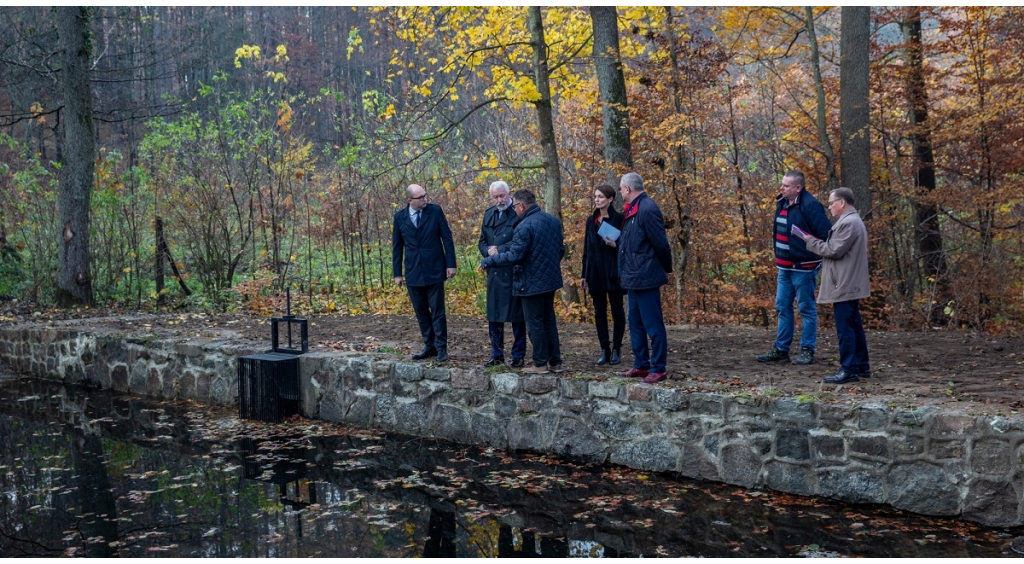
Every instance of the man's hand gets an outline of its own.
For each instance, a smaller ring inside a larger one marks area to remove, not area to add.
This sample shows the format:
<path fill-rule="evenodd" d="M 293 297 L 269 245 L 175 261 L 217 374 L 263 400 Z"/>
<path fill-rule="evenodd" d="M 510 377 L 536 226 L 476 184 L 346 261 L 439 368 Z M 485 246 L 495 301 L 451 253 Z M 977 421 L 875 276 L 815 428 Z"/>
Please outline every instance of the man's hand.
<path fill-rule="evenodd" d="M 488 256 L 492 256 L 498 254 L 498 250 L 496 246 L 489 246 L 487 250 L 487 252 Z"/>
<path fill-rule="evenodd" d="M 457 272 L 457 268 L 447 268 L 446 271 L 447 278 L 449 279 L 455 276 Z"/>
<path fill-rule="evenodd" d="M 402 286 L 404 281 L 403 277 L 399 276 L 394 278 L 394 282 L 397 286 L 401 287 Z"/>

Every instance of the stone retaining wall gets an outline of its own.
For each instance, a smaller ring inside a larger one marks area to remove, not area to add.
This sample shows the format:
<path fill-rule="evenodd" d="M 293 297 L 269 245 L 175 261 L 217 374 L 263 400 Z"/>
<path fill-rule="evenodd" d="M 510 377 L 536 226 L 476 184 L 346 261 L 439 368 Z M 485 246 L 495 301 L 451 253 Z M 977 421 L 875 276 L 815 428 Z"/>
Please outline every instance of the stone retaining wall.
<path fill-rule="evenodd" d="M 973 416 L 929 407 L 910 409 L 885 406 L 810 403 L 791 398 L 745 398 L 706 393 L 687 393 L 663 386 L 486 372 L 479 368 L 433 368 L 426 365 L 338 353 L 310 353 L 300 359 L 303 413 L 309 417 L 458 442 L 555 454 L 655 471 L 678 472 L 685 476 L 804 495 L 815 495 L 859 503 L 882 503 L 917 513 L 958 517 L 995 526 L 1024 525 L 1024 417 Z M 263 348 L 220 341 L 149 339 L 34 328 L 0 328 L 0 356 L 20 372 L 43 378 L 90 384 L 149 396 L 231 406 L 237 403 L 236 356 L 257 352 Z"/>

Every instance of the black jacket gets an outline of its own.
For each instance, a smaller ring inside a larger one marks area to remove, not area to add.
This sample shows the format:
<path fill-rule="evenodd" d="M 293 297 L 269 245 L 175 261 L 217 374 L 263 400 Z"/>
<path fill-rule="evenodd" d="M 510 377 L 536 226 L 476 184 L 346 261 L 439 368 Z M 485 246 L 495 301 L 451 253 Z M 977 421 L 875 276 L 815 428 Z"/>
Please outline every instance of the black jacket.
<path fill-rule="evenodd" d="M 514 265 L 513 293 L 517 296 L 532 296 L 556 290 L 563 286 L 560 263 L 565 254 L 564 241 L 561 223 L 554 216 L 543 211 L 536 205 L 532 205 L 520 218 L 514 230 L 512 242 L 508 251 L 484 259 L 481 264 L 485 268 L 500 267 Z"/>
<path fill-rule="evenodd" d="M 597 291 L 616 290 L 620 288 L 617 253 L 617 249 L 605 244 L 603 240 L 598 234 L 599 225 L 596 221 L 600 212 L 596 210 L 586 221 L 583 253 L 582 258 L 582 278 L 586 280 L 588 287 Z M 623 218 L 623 214 L 609 206 L 609 217 L 605 220 L 611 226 L 621 230 Z"/>
<path fill-rule="evenodd" d="M 673 271 L 671 252 L 667 239 L 663 217 L 657 204 L 647 196 L 645 191 L 632 201 L 633 212 L 624 214 L 622 233 L 618 242 L 620 283 L 624 290 L 641 290 L 657 288 L 668 282 L 667 274 Z"/>
<path fill-rule="evenodd" d="M 795 225 L 822 240 L 827 239 L 832 225 L 825 213 L 823 205 L 804 188 L 799 194 L 796 205 L 788 205 L 788 199 L 780 194 L 777 199 L 773 234 L 776 265 L 785 268 L 799 267 L 799 263 L 806 261 L 818 262 L 822 258 L 807 250 L 804 240 L 790 233 L 791 226 Z M 784 207 L 787 214 L 785 220 L 779 221 Z"/>
<path fill-rule="evenodd" d="M 523 322 L 524 318 L 520 300 L 513 295 L 513 266 L 506 267 L 494 267 L 487 270 L 486 319 L 491 322 Z M 484 214 L 478 246 L 481 255 L 486 258 L 488 246 L 496 246 L 499 254 L 509 250 L 518 216 L 511 206 L 502 212 L 500 220 L 498 216 L 498 208 L 492 205 Z"/>
<path fill-rule="evenodd" d="M 392 239 L 393 277 L 403 276 L 403 255 L 404 257 L 404 277 L 406 286 L 428 286 L 443 282 L 447 279 L 446 268 L 456 268 L 456 260 L 453 240 L 449 225 L 440 206 L 433 204 L 428 204 L 421 212 L 418 227 L 413 225 L 408 206 L 399 210 L 394 216 Z"/>

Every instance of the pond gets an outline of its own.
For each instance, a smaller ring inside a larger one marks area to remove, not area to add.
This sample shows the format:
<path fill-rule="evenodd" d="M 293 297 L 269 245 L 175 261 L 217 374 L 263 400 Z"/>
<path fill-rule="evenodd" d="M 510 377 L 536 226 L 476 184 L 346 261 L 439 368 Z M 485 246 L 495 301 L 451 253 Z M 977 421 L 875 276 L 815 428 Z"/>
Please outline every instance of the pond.
<path fill-rule="evenodd" d="M 628 469 L 373 432 L 302 419 L 278 425 L 239 420 L 235 413 L 17 379 L 0 386 L 0 441 L 0 552 L 1 556 L 360 557 L 774 556 L 971 557 L 1015 556 L 1009 544 L 1024 531 L 987 528 L 959 521 L 928 518 L 885 509 L 751 490 Z"/>

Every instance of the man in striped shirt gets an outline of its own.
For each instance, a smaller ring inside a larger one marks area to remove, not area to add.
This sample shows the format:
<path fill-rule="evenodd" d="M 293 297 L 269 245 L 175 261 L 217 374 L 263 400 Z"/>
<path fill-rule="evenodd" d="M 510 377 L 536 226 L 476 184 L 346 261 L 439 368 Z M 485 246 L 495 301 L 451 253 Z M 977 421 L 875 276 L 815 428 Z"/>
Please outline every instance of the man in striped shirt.
<path fill-rule="evenodd" d="M 816 345 L 817 313 L 815 301 L 815 281 L 817 273 L 821 266 L 821 258 L 808 250 L 802 238 L 793 233 L 794 228 L 809 233 L 822 240 L 826 239 L 831 226 L 821 203 L 805 189 L 804 173 L 797 170 L 790 170 L 784 174 L 777 200 L 774 228 L 774 242 L 775 260 L 778 271 L 777 279 L 776 308 L 778 312 L 778 326 L 776 340 L 770 352 L 757 356 L 758 362 L 790 362 L 789 350 L 794 336 L 794 321 L 793 302 L 796 298 L 802 322 L 800 342 L 800 353 L 791 363 L 804 365 L 813 363 Z"/>

